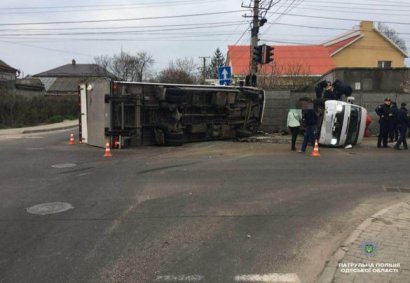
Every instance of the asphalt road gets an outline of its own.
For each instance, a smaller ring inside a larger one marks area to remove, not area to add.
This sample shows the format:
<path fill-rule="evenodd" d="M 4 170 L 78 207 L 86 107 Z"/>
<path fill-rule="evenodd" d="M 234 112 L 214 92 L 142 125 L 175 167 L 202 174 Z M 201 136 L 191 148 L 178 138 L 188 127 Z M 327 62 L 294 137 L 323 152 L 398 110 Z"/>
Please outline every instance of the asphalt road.
<path fill-rule="evenodd" d="M 113 158 L 103 158 L 103 150 L 85 145 L 68 146 L 68 130 L 55 133 L 34 134 L 18 139 L 0 140 L 0 282 L 173 282 L 177 281 L 230 282 L 245 280 L 251 282 L 279 274 L 295 275 L 303 282 L 314 282 L 328 259 L 339 245 L 363 220 L 379 210 L 409 197 L 406 193 L 385 192 L 385 187 L 408 186 L 410 179 L 408 163 L 410 152 L 364 146 L 350 150 L 321 148 L 321 158 L 316 158 L 288 151 L 288 145 L 228 142 L 214 142 L 190 144 L 175 148 L 167 147 L 149 147 L 113 152 Z M 50 202 L 68 202 L 75 208 L 52 215 L 35 215 L 27 213 L 26 209 L 35 205 Z M 60 168 L 51 167 L 68 163 L 74 167 Z"/>

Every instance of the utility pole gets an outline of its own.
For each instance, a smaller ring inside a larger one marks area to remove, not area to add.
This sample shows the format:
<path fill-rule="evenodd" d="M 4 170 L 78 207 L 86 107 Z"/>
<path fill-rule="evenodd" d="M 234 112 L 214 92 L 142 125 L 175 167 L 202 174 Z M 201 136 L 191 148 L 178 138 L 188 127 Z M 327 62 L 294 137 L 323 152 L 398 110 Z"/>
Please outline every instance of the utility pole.
<path fill-rule="evenodd" d="M 251 71 L 250 75 L 251 77 L 256 76 L 257 72 L 257 63 L 253 58 L 253 53 L 255 49 L 258 45 L 259 37 L 258 39 L 259 29 L 259 23 L 260 25 L 259 18 L 260 0 L 254 0 L 253 13 L 253 17 L 251 33 L 251 44 L 250 49 L 251 47 L 250 53 L 251 67 Z"/>
<path fill-rule="evenodd" d="M 203 71 L 202 69 L 203 82 L 205 82 L 206 76 L 206 59 L 211 58 L 208 56 L 201 56 L 198 58 L 203 59 Z"/>

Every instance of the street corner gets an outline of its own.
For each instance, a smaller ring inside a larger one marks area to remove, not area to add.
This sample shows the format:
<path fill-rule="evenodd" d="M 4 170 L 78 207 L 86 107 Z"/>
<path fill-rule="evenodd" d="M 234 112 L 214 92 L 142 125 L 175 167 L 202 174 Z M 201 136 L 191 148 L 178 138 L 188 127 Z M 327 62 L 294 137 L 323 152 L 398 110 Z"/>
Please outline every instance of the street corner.
<path fill-rule="evenodd" d="M 410 277 L 410 228 L 408 224 L 410 221 L 410 202 L 401 202 L 382 210 L 367 219 L 355 229 L 355 230 L 345 241 L 328 262 L 319 279 L 319 282 L 367 282 L 371 283 L 376 282 L 407 282 Z"/>

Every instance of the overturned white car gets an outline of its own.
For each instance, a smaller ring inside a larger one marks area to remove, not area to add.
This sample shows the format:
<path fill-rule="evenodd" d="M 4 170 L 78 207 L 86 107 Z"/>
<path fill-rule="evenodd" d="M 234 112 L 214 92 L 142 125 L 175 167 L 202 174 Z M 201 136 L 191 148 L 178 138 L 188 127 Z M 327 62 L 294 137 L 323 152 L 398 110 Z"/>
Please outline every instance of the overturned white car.
<path fill-rule="evenodd" d="M 319 143 L 326 146 L 339 147 L 350 145 L 361 144 L 365 132 L 366 124 L 367 110 L 360 106 L 342 101 L 332 100 L 327 100 L 325 104 L 323 116 L 323 121 L 321 125 Z"/>

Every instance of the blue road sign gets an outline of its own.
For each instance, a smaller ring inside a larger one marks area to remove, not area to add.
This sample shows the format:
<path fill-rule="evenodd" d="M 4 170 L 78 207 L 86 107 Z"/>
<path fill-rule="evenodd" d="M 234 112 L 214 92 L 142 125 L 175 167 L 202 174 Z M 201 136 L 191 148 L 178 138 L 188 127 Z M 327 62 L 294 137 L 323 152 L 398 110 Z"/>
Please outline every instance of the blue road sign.
<path fill-rule="evenodd" d="M 231 68 L 230 66 L 221 66 L 219 67 L 218 68 L 218 76 L 220 85 L 230 85 L 232 82 L 231 77 L 232 79 L 232 75 Z"/>

